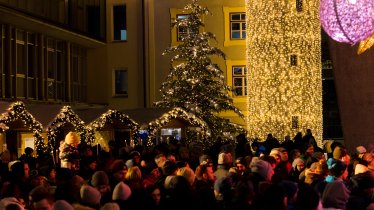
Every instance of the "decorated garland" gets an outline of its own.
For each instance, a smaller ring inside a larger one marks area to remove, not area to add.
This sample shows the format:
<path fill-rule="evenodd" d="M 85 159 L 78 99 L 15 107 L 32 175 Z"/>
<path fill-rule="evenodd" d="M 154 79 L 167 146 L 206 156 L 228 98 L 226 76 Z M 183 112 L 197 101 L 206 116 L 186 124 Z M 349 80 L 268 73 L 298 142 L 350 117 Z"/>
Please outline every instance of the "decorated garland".
<path fill-rule="evenodd" d="M 92 129 L 94 133 L 96 130 L 103 129 L 106 124 L 111 124 L 115 121 L 113 120 L 117 120 L 119 121 L 125 125 L 129 126 L 131 130 L 133 139 L 136 139 L 137 133 L 138 128 L 139 130 L 139 125 L 127 115 L 126 115 L 119 111 L 115 110 L 108 110 L 107 112 L 103 114 L 98 118 L 89 124 L 89 130 L 91 130 Z"/>
<path fill-rule="evenodd" d="M 42 127 L 41 123 L 36 120 L 26 109 L 24 103 L 20 101 L 16 101 L 18 102 L 13 103 L 5 114 L 3 114 L 0 120 L 0 124 L 1 124 L 5 125 L 0 128 L 3 130 L 6 129 L 6 130 L 10 128 L 6 126 L 7 125 L 12 122 L 19 120 L 21 120 L 25 126 L 27 126 L 29 130 L 33 132 L 33 135 L 35 139 L 35 146 L 37 153 L 38 154 L 49 151 L 48 150 L 48 149 L 44 142 L 42 135 Z"/>
<path fill-rule="evenodd" d="M 147 146 L 150 147 L 153 145 L 152 139 L 156 136 L 158 130 L 167 124 L 173 119 L 179 118 L 183 119 L 187 121 L 192 125 L 199 126 L 201 129 L 200 133 L 202 137 L 202 138 L 211 136 L 210 135 L 210 131 L 206 123 L 202 120 L 191 113 L 188 113 L 183 109 L 179 107 L 175 107 L 175 108 L 168 112 L 164 114 L 159 118 L 154 121 L 150 122 L 148 126 L 148 129 L 150 133 L 148 137 Z"/>
<path fill-rule="evenodd" d="M 70 106 L 65 106 L 60 110 L 62 111 L 58 114 L 49 127 L 47 132 L 48 140 L 48 145 L 51 150 L 56 149 L 58 148 L 55 148 L 56 143 L 57 131 L 63 126 L 67 123 L 71 123 L 74 127 L 76 131 L 80 136 L 81 138 L 81 142 L 93 143 L 93 137 L 92 133 L 87 131 L 88 130 L 85 125 L 84 121 L 80 119 Z"/>

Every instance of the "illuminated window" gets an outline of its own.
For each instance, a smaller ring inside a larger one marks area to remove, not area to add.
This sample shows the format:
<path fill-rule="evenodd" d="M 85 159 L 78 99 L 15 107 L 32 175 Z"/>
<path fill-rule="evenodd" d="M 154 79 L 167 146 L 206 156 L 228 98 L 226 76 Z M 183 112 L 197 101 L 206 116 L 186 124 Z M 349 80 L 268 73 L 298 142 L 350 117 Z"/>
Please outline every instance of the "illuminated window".
<path fill-rule="evenodd" d="M 245 96 L 247 95 L 247 91 L 246 74 L 246 66 L 234 66 L 232 67 L 233 87 L 233 92 L 234 96 Z"/>
<path fill-rule="evenodd" d="M 296 8 L 297 12 L 302 12 L 303 10 L 303 0 L 296 0 Z"/>
<path fill-rule="evenodd" d="M 246 24 L 245 19 L 246 21 L 246 17 L 245 13 L 230 13 L 230 27 L 231 39 L 245 39 L 246 37 Z"/>
<path fill-rule="evenodd" d="M 293 66 L 297 66 L 298 64 L 298 62 L 297 55 L 294 54 L 290 56 L 290 65 Z"/>
<path fill-rule="evenodd" d="M 196 31 L 191 31 L 193 30 L 188 31 L 186 26 L 178 26 L 177 29 L 177 41 L 180 42 L 182 41 L 183 37 L 185 37 L 189 34 L 196 34 L 200 32 Z M 179 14 L 175 17 L 179 20 L 183 20 L 188 18 L 188 15 L 184 14 Z"/>
<path fill-rule="evenodd" d="M 126 15 L 126 5 L 117 5 L 113 6 L 113 26 L 114 40 L 119 41 L 126 41 L 127 39 L 127 34 Z"/>
<path fill-rule="evenodd" d="M 291 120 L 292 124 L 292 126 L 291 124 L 292 129 L 296 129 L 299 128 L 299 117 L 297 116 L 292 116 Z"/>
<path fill-rule="evenodd" d="M 125 69 L 116 69 L 114 73 L 115 85 L 115 89 L 114 91 L 115 95 L 126 96 L 128 93 L 128 71 Z"/>

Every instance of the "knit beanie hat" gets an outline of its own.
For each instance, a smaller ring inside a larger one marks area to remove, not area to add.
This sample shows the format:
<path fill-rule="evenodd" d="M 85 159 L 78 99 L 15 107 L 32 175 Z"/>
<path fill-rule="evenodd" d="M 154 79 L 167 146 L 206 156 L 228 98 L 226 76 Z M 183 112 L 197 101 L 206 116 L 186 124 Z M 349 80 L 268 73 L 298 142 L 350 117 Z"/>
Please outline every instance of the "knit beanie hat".
<path fill-rule="evenodd" d="M 191 168 L 187 167 L 183 167 L 179 169 L 177 173 L 178 176 L 183 176 L 191 185 L 192 186 L 194 182 L 195 178 L 195 174 L 193 170 Z"/>
<path fill-rule="evenodd" d="M 0 200 L 0 209 L 6 209 L 7 206 L 12 204 L 14 205 L 18 205 L 20 208 L 21 209 L 23 210 L 24 209 L 17 199 L 18 198 L 12 197 L 7 197 Z"/>
<path fill-rule="evenodd" d="M 99 205 L 101 197 L 101 193 L 95 188 L 88 185 L 82 185 L 80 189 L 80 194 L 82 203 L 86 205 L 93 206 Z"/>
<path fill-rule="evenodd" d="M 164 183 L 164 185 L 165 189 L 169 189 L 170 187 L 171 180 L 175 178 L 177 176 L 171 175 L 170 175 L 166 177 Z"/>
<path fill-rule="evenodd" d="M 292 168 L 296 169 L 294 168 L 296 168 L 298 164 L 303 163 L 304 163 L 304 160 L 300 158 L 298 158 L 294 159 L 294 161 L 292 163 Z"/>
<path fill-rule="evenodd" d="M 100 210 L 120 210 L 120 208 L 118 204 L 116 203 L 110 202 L 108 203 L 107 203 L 103 206 L 102 206 Z"/>
<path fill-rule="evenodd" d="M 227 153 L 221 152 L 218 157 L 218 163 L 219 165 L 226 164 L 231 164 L 232 162 L 232 157 L 231 153 Z"/>
<path fill-rule="evenodd" d="M 117 200 L 128 200 L 132 193 L 130 187 L 124 183 L 123 182 L 119 182 L 115 187 L 113 191 L 112 198 L 112 200 L 116 201 Z"/>
<path fill-rule="evenodd" d="M 97 187 L 101 185 L 109 185 L 109 179 L 107 175 L 104 171 L 96 171 L 93 175 L 91 181 L 91 185 L 95 187 Z"/>
<path fill-rule="evenodd" d="M 63 200 L 58 200 L 54 203 L 53 208 L 53 210 L 74 210 L 73 206 L 68 203 L 67 201 Z"/>
<path fill-rule="evenodd" d="M 327 184 L 324 191 L 323 190 L 322 199 L 322 203 L 324 208 L 328 208 L 345 209 L 346 204 L 348 201 L 350 194 L 350 192 L 345 185 L 342 180 L 337 180 Z"/>
<path fill-rule="evenodd" d="M 279 156 L 279 158 L 282 158 L 283 154 L 281 153 L 280 148 L 273 148 L 270 153 L 269 156 Z"/>
<path fill-rule="evenodd" d="M 265 180 L 270 181 L 272 176 L 274 173 L 273 169 L 271 165 L 271 164 L 266 161 L 262 160 L 256 160 L 256 161 L 252 163 L 250 167 L 252 172 L 257 173 L 262 176 Z"/>
<path fill-rule="evenodd" d="M 80 141 L 79 135 L 77 133 L 73 132 L 69 132 L 66 136 L 65 139 L 65 143 L 69 144 L 70 145 L 78 145 Z"/>

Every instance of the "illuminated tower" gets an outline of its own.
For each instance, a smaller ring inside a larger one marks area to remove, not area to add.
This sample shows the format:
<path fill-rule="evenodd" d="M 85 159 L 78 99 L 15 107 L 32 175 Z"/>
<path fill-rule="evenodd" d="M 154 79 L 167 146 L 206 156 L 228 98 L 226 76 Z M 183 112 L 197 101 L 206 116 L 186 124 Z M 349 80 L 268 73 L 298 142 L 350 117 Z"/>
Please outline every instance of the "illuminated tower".
<path fill-rule="evenodd" d="M 247 122 L 249 137 L 264 139 L 268 133 L 271 133 L 281 141 L 286 135 L 294 136 L 299 131 L 305 133 L 306 128 L 310 128 L 318 143 L 321 147 L 322 139 L 322 86 L 321 63 L 321 42 L 319 14 L 319 0 L 285 0 L 281 1 L 255 0 L 246 0 L 247 28 L 247 64 L 248 98 L 247 102 L 248 110 Z"/>

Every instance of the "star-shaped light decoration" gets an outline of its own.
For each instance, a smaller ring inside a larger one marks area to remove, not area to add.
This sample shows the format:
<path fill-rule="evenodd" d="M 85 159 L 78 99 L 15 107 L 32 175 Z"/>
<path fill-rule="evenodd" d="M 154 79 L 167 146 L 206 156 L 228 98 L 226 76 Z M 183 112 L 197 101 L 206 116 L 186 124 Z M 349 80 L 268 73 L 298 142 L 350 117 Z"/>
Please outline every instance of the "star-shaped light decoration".
<path fill-rule="evenodd" d="M 363 53 L 374 45 L 374 34 L 365 40 L 360 42 L 357 54 L 359 55 Z"/>

